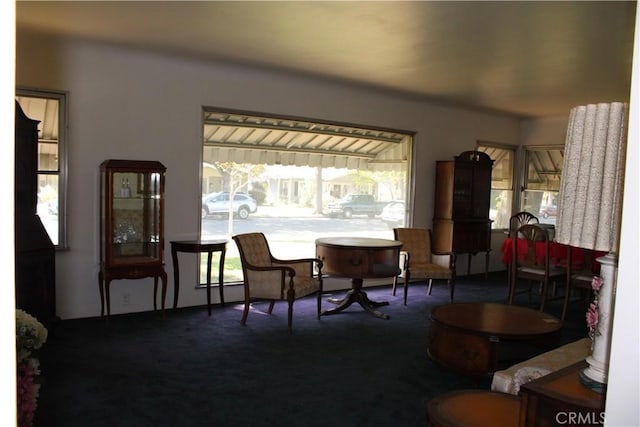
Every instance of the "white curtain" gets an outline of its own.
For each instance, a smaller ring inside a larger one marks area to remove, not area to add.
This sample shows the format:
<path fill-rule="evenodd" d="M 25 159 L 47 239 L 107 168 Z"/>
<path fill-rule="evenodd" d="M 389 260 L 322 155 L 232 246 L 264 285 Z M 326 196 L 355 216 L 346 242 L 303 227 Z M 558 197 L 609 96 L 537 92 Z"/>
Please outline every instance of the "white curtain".
<path fill-rule="evenodd" d="M 558 199 L 558 214 L 555 237 L 558 242 L 577 247 L 617 253 L 622 202 L 622 193 L 625 161 L 628 105 L 624 102 L 592 104 L 573 108 L 570 114 L 565 146 L 563 166 Z"/>

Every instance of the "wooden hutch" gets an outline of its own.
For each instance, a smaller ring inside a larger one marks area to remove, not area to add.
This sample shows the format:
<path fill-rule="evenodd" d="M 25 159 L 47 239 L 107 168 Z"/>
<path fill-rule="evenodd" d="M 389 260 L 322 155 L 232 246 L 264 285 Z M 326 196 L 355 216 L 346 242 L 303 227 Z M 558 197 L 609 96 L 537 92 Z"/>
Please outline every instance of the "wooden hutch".
<path fill-rule="evenodd" d="M 481 252 L 486 252 L 485 275 L 488 273 L 489 257 L 491 249 L 491 225 L 492 221 L 489 216 L 491 195 L 491 178 L 493 161 L 487 154 L 477 151 L 466 151 L 449 161 L 436 161 L 436 168 L 435 193 L 433 227 L 433 251 L 454 252 L 454 267 L 456 254 L 468 254 L 467 274 L 470 274 L 471 256 Z"/>
<path fill-rule="evenodd" d="M 25 311 L 36 318 L 46 327 L 52 329 L 56 320 L 55 275 L 55 248 L 37 213 L 38 183 L 38 127 L 39 121 L 28 118 L 24 113 L 17 100 L 15 106 L 15 274 L 16 307 Z"/>

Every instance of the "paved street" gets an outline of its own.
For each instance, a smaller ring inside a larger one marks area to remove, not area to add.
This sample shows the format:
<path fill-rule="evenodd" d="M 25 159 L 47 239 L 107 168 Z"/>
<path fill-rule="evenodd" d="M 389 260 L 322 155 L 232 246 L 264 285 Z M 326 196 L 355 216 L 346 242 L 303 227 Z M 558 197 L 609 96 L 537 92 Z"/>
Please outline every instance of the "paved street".
<path fill-rule="evenodd" d="M 300 241 L 314 242 L 316 238 L 343 235 L 393 238 L 393 233 L 390 227 L 377 218 L 369 218 L 365 216 L 347 219 L 339 218 L 330 218 L 319 215 L 313 214 L 311 209 L 286 207 L 280 208 L 264 207 L 260 206 L 256 213 L 251 215 L 247 220 L 233 219 L 231 235 L 236 234 L 257 231 L 265 233 L 274 242 L 285 241 L 289 242 Z M 202 221 L 203 238 L 226 238 L 229 234 L 229 222 L 227 218 L 209 217 Z"/>
<path fill-rule="evenodd" d="M 283 259 L 306 258 L 315 258 L 315 240 L 322 237 L 337 236 L 351 236 L 372 237 L 393 239 L 393 230 L 378 218 L 369 218 L 365 216 L 346 219 L 325 217 L 313 214 L 312 209 L 286 207 L 278 208 L 260 206 L 255 214 L 250 215 L 247 220 L 233 219 L 232 224 L 232 229 L 229 233 L 229 223 L 228 219 L 209 217 L 202 221 L 203 239 L 229 238 L 230 235 L 256 231 L 264 233 L 267 237 L 271 251 L 275 257 Z M 239 279 L 241 274 L 234 266 L 234 259 L 239 257 L 236 245 L 232 242 L 228 245 L 227 260 L 225 264 L 225 281 Z"/>

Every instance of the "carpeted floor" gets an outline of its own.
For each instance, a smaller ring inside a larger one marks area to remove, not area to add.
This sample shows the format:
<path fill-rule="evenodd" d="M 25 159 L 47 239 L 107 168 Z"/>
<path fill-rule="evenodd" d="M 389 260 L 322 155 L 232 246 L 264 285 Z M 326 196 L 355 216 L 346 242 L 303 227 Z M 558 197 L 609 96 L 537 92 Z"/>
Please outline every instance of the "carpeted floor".
<path fill-rule="evenodd" d="M 408 306 L 402 306 L 402 291 L 392 298 L 390 286 L 366 290 L 372 300 L 388 300 L 391 305 L 381 308 L 391 319 L 384 320 L 371 316 L 356 305 L 339 314 L 316 319 L 314 296 L 297 301 L 294 306 L 293 335 L 288 335 L 286 324 L 286 302 L 277 303 L 272 316 L 265 315 L 266 303 L 255 303 L 246 326 L 239 324 L 242 305 L 234 303 L 214 308 L 210 318 L 205 306 L 168 311 L 165 320 L 156 312 L 112 316 L 108 324 L 101 318 L 62 321 L 41 351 L 42 386 L 35 422 L 35 426 L 196 426 L 427 426 L 426 403 L 440 393 L 463 388 L 489 388 L 490 378 L 477 382 L 439 368 L 426 355 L 431 308 L 448 302 L 448 291 L 445 282 L 435 283 L 432 295 L 427 297 L 425 283 L 411 284 Z M 456 302 L 482 301 L 501 302 L 506 301 L 506 274 L 498 271 L 486 279 L 482 276 L 458 277 L 456 284 Z M 586 336 L 582 303 L 574 303 L 562 331 L 562 344 Z M 560 302 L 553 302 L 547 311 L 560 315 Z M 333 306 L 323 298 L 323 308 Z M 528 305 L 527 296 L 518 303 Z"/>

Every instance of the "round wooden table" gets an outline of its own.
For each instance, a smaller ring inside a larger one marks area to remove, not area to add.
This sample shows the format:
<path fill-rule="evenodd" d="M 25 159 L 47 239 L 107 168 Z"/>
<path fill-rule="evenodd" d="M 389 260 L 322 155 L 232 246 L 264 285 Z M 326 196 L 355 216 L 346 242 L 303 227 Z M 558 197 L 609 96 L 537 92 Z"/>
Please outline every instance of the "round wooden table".
<path fill-rule="evenodd" d="M 473 376 L 489 375 L 496 371 L 498 362 L 497 351 L 498 344 L 503 341 L 525 342 L 546 349 L 556 344 L 562 324 L 559 319 L 546 313 L 524 307 L 494 303 L 457 303 L 437 307 L 432 310 L 428 354 L 437 363 L 456 372 Z"/>
<path fill-rule="evenodd" d="M 427 412 L 431 427 L 459 427 L 490 426 L 518 426 L 520 410 L 520 399 L 513 395 L 485 390 L 461 390 L 442 394 L 429 401 Z"/>
<path fill-rule="evenodd" d="M 331 237 L 316 239 L 316 256 L 323 261 L 323 273 L 331 276 L 352 278 L 352 288 L 343 299 L 336 299 L 330 298 L 329 301 L 338 304 L 335 308 L 323 311 L 322 315 L 328 315 L 340 312 L 356 302 L 368 312 L 379 318 L 389 319 L 389 316 L 379 311 L 376 307 L 388 305 L 387 301 L 377 302 L 370 300 L 362 289 L 363 279 L 368 278 L 380 278 L 393 277 L 399 274 L 399 252 L 402 245 L 401 241 L 373 238 L 349 237 Z"/>

